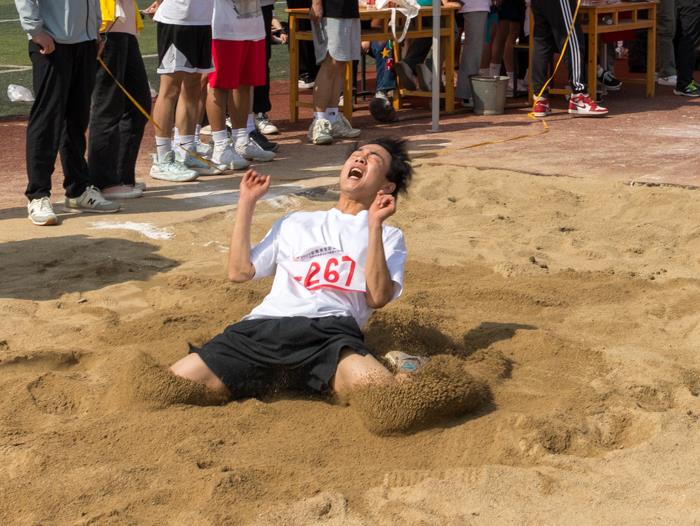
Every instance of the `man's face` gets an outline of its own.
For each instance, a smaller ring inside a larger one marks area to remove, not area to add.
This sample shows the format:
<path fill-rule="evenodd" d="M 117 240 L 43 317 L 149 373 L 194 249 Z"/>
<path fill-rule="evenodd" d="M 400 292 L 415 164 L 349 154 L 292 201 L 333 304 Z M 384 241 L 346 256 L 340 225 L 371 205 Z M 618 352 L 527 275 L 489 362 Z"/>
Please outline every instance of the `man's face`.
<path fill-rule="evenodd" d="M 356 201 L 370 203 L 375 197 L 379 190 L 383 190 L 387 195 L 395 191 L 395 185 L 387 179 L 391 162 L 391 156 L 387 150 L 377 144 L 366 144 L 354 151 L 346 161 L 340 175 L 340 189 L 343 194 Z"/>

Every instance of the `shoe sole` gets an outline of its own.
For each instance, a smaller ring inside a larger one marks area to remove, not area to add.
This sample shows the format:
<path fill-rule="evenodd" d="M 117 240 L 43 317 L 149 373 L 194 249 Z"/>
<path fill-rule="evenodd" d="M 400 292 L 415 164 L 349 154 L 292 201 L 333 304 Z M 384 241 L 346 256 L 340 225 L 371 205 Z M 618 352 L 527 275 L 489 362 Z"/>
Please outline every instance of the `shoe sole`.
<path fill-rule="evenodd" d="M 265 135 L 277 135 L 280 133 L 278 129 L 276 129 L 273 131 L 263 131 L 259 129 L 258 131 L 262 134 Z"/>
<path fill-rule="evenodd" d="M 333 143 L 333 137 L 328 137 L 330 138 L 326 138 L 312 139 L 311 142 L 316 145 L 329 145 Z"/>
<path fill-rule="evenodd" d="M 42 222 L 38 221 L 35 220 L 30 217 L 29 216 L 30 221 L 35 225 L 40 226 L 53 226 L 58 224 L 58 218 L 56 217 L 50 218 Z"/>
<path fill-rule="evenodd" d="M 96 213 L 103 214 L 116 213 L 120 211 L 121 207 L 114 210 L 101 210 L 85 208 L 80 208 L 72 207 L 64 203 L 64 209 L 74 212 L 85 213 Z"/>
<path fill-rule="evenodd" d="M 575 110 L 570 110 L 569 108 L 568 113 L 570 114 L 583 117 L 599 117 L 607 115 L 608 113 L 607 111 L 603 113 L 604 112 L 598 113 L 587 113 L 579 112 Z"/>
<path fill-rule="evenodd" d="M 542 112 L 533 112 L 533 116 L 538 118 L 542 118 L 547 117 L 551 115 L 551 112 L 544 113 Z"/>
<path fill-rule="evenodd" d="M 175 183 L 184 182 L 191 182 L 196 181 L 199 176 L 199 174 L 195 174 L 195 176 L 191 178 L 185 179 L 175 179 L 169 178 L 166 176 L 160 174 L 156 174 L 150 173 L 152 174 L 149 174 L 151 178 L 170 182 L 177 182 Z"/>
<path fill-rule="evenodd" d="M 110 195 L 103 194 L 103 197 L 108 200 L 121 199 L 134 199 L 139 198 L 143 196 L 143 193 L 139 193 L 137 194 L 108 194 Z"/>
<path fill-rule="evenodd" d="M 690 98 L 696 98 L 700 97 L 700 93 L 696 94 L 688 94 L 674 89 L 673 94 L 674 92 L 674 95 L 682 96 Z"/>

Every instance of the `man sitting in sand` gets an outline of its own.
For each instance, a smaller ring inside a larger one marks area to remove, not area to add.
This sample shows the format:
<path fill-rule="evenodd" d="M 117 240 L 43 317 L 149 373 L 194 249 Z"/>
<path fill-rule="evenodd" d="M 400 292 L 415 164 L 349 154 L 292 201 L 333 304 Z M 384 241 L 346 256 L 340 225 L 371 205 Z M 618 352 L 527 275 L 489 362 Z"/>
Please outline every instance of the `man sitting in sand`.
<path fill-rule="evenodd" d="M 175 375 L 203 385 L 227 399 L 253 396 L 266 390 L 282 375 L 287 381 L 285 386 L 345 396 L 358 387 L 392 384 L 396 377 L 369 353 L 361 329 L 373 312 L 401 295 L 406 257 L 404 238 L 400 229 L 383 224 L 395 212 L 397 195 L 406 191 L 413 172 L 404 140 L 380 138 L 360 146 L 351 153 L 340 172 L 340 197 L 336 206 L 327 211 L 292 213 L 277 221 L 261 242 L 250 249 L 251 224 L 256 202 L 266 194 L 270 185 L 270 178 L 249 169 L 240 183 L 240 195 L 228 261 L 228 278 L 238 283 L 275 274 L 272 288 L 261 304 L 242 320 L 174 364 L 170 369 Z M 385 356 L 397 373 L 416 371 L 427 359 L 395 351 Z"/>

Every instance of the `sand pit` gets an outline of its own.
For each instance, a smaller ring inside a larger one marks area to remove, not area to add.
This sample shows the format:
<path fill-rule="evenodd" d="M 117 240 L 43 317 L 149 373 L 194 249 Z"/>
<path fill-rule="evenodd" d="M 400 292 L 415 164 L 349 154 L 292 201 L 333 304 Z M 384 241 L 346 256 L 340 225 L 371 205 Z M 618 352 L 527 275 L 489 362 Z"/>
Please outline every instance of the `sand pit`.
<path fill-rule="evenodd" d="M 210 406 L 173 403 L 171 386 L 156 407 L 137 402 L 140 382 L 187 353 L 187 343 L 200 344 L 249 311 L 266 294 L 270 279 L 238 286 L 224 281 L 224 246 L 231 228 L 231 211 L 184 223 L 173 210 L 170 239 L 146 239 L 136 231 L 88 230 L 81 237 L 51 231 L 48 238 L 0 244 L 4 279 L 0 289 L 0 524 L 408 525 L 523 524 L 691 524 L 700 520 L 700 451 L 699 432 L 700 394 L 700 209 L 697 192 L 679 189 L 634 187 L 598 181 L 540 177 L 423 162 L 410 198 L 402 199 L 393 222 L 405 231 L 410 255 L 404 295 L 369 321 L 366 340 L 380 353 L 397 349 L 424 353 L 463 367 L 465 391 L 488 384 L 490 402 L 406 434 L 380 436 L 369 431 L 355 408 L 296 394 Z M 258 240 L 284 209 L 261 204 L 252 235 Z M 330 202 L 311 193 L 286 202 L 287 209 L 325 209 Z M 142 372 L 129 391 L 122 381 L 128 369 Z"/>

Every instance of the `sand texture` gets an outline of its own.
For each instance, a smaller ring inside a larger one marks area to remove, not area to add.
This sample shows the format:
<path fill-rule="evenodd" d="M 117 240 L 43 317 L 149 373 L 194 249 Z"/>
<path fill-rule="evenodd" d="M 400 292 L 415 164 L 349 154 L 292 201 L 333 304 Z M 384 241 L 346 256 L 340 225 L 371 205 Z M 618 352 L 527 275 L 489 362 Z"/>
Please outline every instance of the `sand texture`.
<path fill-rule="evenodd" d="M 402 199 L 391 223 L 404 229 L 410 254 L 403 297 L 375 314 L 367 326 L 367 340 L 377 352 L 401 350 L 434 356 L 415 384 L 362 393 L 347 406 L 307 395 L 282 393 L 224 404 L 190 385 L 170 382 L 163 368 L 246 313 L 263 298 L 271 279 L 240 285 L 225 282 L 223 251 L 231 231 L 232 211 L 182 223 L 172 211 L 171 239 L 146 239 L 136 231 L 108 230 L 68 236 L 54 229 L 47 238 L 0 243 L 0 512 L 2 525 L 431 525 L 440 526 L 508 524 L 700 524 L 700 199 L 697 191 L 528 175 L 422 162 L 409 199 Z M 331 207 L 333 191 L 309 193 L 259 206 L 252 236 L 257 240 L 284 211 Z"/>

